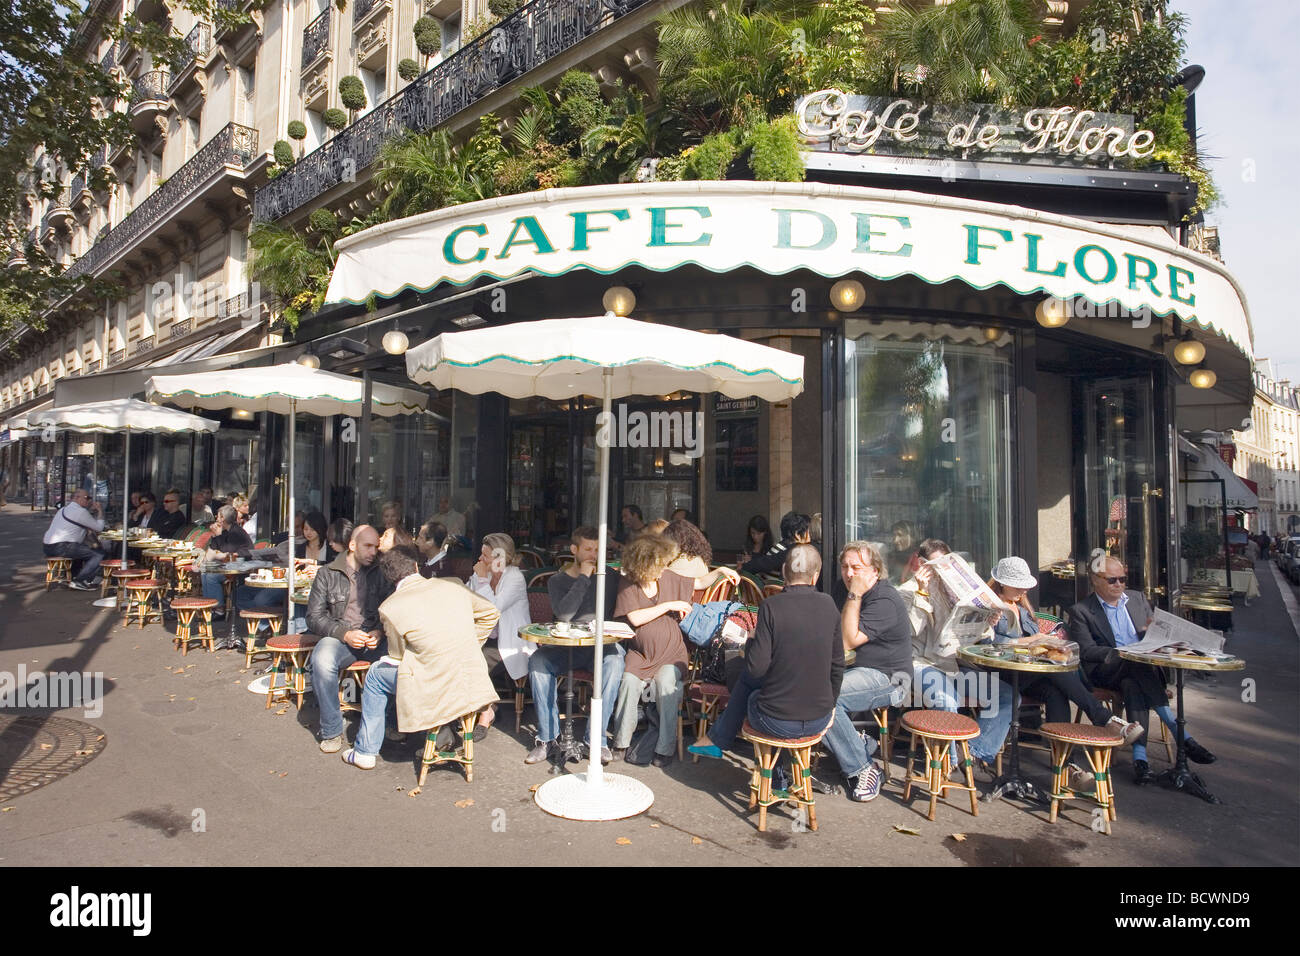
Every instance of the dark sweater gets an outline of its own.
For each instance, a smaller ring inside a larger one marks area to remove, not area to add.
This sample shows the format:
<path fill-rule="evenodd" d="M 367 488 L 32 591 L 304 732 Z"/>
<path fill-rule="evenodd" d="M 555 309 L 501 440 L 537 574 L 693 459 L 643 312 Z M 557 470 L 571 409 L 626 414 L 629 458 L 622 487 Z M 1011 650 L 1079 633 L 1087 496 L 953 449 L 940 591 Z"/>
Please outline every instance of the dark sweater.
<path fill-rule="evenodd" d="M 775 720 L 810 721 L 825 718 L 834 708 L 844 674 L 844 655 L 840 632 L 840 617 L 831 598 L 808 585 L 793 585 L 768 599 L 760 606 L 754 635 L 745 646 L 745 659 L 749 674 L 762 687 L 758 693 L 758 708 Z"/>
<path fill-rule="evenodd" d="M 586 623 L 595 619 L 597 575 L 572 577 L 563 570 L 550 575 L 547 584 L 554 620 L 575 623 Z M 618 571 L 607 571 L 605 585 L 606 608 L 605 619 L 612 620 L 617 594 L 622 582 Z"/>
<path fill-rule="evenodd" d="M 868 636 L 868 641 L 856 647 L 855 667 L 869 667 L 890 676 L 900 672 L 912 675 L 912 631 L 906 604 L 896 588 L 882 577 L 861 599 L 859 630 Z"/>
<path fill-rule="evenodd" d="M 780 575 L 786 555 L 792 542 L 783 542 L 775 545 L 762 554 L 752 558 L 740 569 L 744 572 L 755 575 L 768 574 Z"/>

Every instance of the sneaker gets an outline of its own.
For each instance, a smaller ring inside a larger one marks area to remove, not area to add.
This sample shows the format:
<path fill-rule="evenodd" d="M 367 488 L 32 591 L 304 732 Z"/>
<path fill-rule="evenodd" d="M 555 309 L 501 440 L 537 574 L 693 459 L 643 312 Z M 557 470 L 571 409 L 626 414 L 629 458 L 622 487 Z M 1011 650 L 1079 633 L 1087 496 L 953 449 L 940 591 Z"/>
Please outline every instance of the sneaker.
<path fill-rule="evenodd" d="M 547 742 L 538 741 L 534 747 L 526 756 L 523 761 L 527 764 L 536 764 L 545 761 L 549 754 L 551 743 Z"/>
<path fill-rule="evenodd" d="M 75 579 L 68 584 L 70 588 L 81 591 L 94 591 L 99 589 L 95 586 Z"/>
<path fill-rule="evenodd" d="M 613 755 L 611 749 L 606 746 L 601 746 L 601 761 L 602 765 L 607 765 L 613 761 Z"/>
<path fill-rule="evenodd" d="M 881 788 L 883 778 L 881 773 L 874 762 L 855 778 L 850 778 L 851 789 L 849 795 L 850 799 L 856 802 L 869 802 L 877 797 Z"/>
<path fill-rule="evenodd" d="M 665 755 L 655 754 L 652 759 L 651 763 L 655 767 L 663 769 L 671 765 L 674 759 L 674 754 L 669 754 Z M 781 789 L 788 789 L 788 784 L 787 786 Z"/>
<path fill-rule="evenodd" d="M 338 735 L 321 741 L 319 746 L 321 751 L 325 753 L 334 753 L 338 752 L 342 749 L 345 739 L 343 735 Z"/>
<path fill-rule="evenodd" d="M 1138 740 L 1144 732 L 1140 723 L 1135 721 L 1126 721 L 1117 715 L 1111 717 L 1106 726 L 1120 734 L 1123 739 L 1125 746 L 1130 746 Z"/>
<path fill-rule="evenodd" d="M 374 769 L 376 762 L 376 757 L 372 755 L 365 755 L 357 753 L 354 748 L 350 748 L 340 756 L 343 762 L 364 770 L 369 770 Z"/>
<path fill-rule="evenodd" d="M 400 744 L 406 742 L 406 735 L 391 727 L 385 728 L 385 739 L 390 742 Z"/>
<path fill-rule="evenodd" d="M 1069 764 L 1067 770 L 1067 787 L 1071 790 L 1077 792 L 1087 792 L 1095 789 L 1095 778 L 1093 774 L 1086 771 L 1074 764 Z"/>

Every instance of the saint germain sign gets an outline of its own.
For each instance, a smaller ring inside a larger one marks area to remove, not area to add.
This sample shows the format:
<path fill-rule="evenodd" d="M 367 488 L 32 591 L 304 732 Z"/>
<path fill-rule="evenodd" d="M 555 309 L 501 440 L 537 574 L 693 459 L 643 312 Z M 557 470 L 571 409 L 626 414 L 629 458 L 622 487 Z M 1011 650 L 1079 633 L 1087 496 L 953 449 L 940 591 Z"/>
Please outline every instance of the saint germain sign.
<path fill-rule="evenodd" d="M 1063 107 L 1029 109 L 1022 114 L 983 104 L 916 104 L 912 100 L 850 94 L 832 88 L 805 95 L 794 106 L 798 130 L 805 144 L 818 151 L 975 159 L 987 156 L 1003 160 L 1024 162 L 1047 159 L 1057 163 L 1084 165 L 1148 158 L 1154 153 L 1154 134 L 1148 130 L 1137 130 L 1132 116 Z"/>

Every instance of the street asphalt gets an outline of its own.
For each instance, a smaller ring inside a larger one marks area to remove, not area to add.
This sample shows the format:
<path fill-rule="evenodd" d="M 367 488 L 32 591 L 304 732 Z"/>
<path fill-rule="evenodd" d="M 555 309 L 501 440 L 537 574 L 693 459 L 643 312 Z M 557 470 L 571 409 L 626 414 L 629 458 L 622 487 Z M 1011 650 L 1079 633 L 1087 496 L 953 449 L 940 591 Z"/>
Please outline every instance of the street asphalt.
<path fill-rule="evenodd" d="M 93 725 L 103 749 L 68 776 L 28 792 L 0 799 L 0 865 L 244 866 L 269 864 L 612 865 L 1031 865 L 1074 866 L 1295 865 L 1300 859 L 1300 663 L 1294 590 L 1265 562 L 1255 565 L 1262 594 L 1247 607 L 1238 602 L 1227 650 L 1247 660 L 1245 671 L 1187 681 L 1188 730 L 1220 759 L 1199 771 L 1221 806 L 1156 787 L 1134 787 L 1128 752 L 1117 754 L 1114 770 L 1118 818 L 1110 836 L 1092 830 L 1088 803 L 1071 806 L 1051 825 L 1045 808 L 981 801 L 977 818 L 956 792 L 929 822 L 923 795 L 902 802 L 901 761 L 878 799 L 863 806 L 834 795 L 817 796 L 817 832 L 801 829 L 788 807 L 773 807 L 765 834 L 746 810 L 747 761 L 677 762 L 665 770 L 614 764 L 608 769 L 643 780 L 656 795 L 652 809 L 637 818 L 607 823 L 576 823 L 549 816 L 535 806 L 530 788 L 547 780 L 546 765 L 526 766 L 532 711 L 516 736 L 511 704 L 501 705 L 497 727 L 477 749 L 472 784 L 453 766 L 432 769 L 423 791 L 415 794 L 418 747 L 387 744 L 376 769 L 362 772 L 320 752 L 314 735 L 316 710 L 310 694 L 301 713 L 291 704 L 272 707 L 246 689 L 265 664 L 244 671 L 242 653 L 192 651 L 184 657 L 171 646 L 172 625 L 122 628 L 118 614 L 90 606 L 97 593 L 44 589 L 40 539 L 48 519 L 12 503 L 0 511 L 0 673 L 45 670 L 101 673 L 105 691 L 102 714 L 90 718 L 80 709 L 28 712 L 42 718 L 52 713 Z M 24 741 L 0 738 L 0 788 L 5 780 Z M 1045 753 L 1025 751 L 1025 768 L 1045 786 L 1049 778 Z M 1150 746 L 1154 771 L 1167 767 L 1163 747 Z M 356 733 L 356 716 L 348 716 L 348 737 Z"/>

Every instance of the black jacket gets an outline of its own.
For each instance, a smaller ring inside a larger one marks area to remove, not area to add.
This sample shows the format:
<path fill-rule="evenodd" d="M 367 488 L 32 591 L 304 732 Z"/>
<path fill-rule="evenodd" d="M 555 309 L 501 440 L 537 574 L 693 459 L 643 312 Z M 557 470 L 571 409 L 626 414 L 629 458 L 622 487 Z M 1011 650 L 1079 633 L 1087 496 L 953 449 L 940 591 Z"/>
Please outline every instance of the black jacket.
<path fill-rule="evenodd" d="M 832 599 L 807 585 L 794 585 L 760 604 L 755 634 L 746 644 L 745 663 L 750 674 L 760 685 L 758 707 L 771 718 L 795 721 L 811 721 L 825 717 L 834 709 L 845 669 L 843 645 L 840 634 L 840 616 Z"/>
<path fill-rule="evenodd" d="M 330 636 L 341 640 L 348 629 L 342 622 L 350 594 L 351 584 L 346 568 L 347 554 L 342 554 L 329 564 L 320 568 L 315 577 L 309 596 L 306 614 L 307 627 L 310 632 L 322 637 Z M 377 561 L 369 566 L 358 568 L 358 574 L 365 580 L 366 590 L 361 629 L 367 631 L 381 629 L 378 608 L 393 590 L 382 574 Z"/>
<path fill-rule="evenodd" d="M 1080 660 L 1085 666 L 1103 663 L 1111 651 L 1117 648 L 1116 640 L 1105 611 L 1095 592 L 1071 607 L 1067 613 L 1069 638 L 1079 645 Z M 1136 630 L 1139 634 L 1147 628 L 1152 616 L 1152 610 L 1144 595 L 1140 591 L 1128 590 L 1127 610 Z"/>
<path fill-rule="evenodd" d="M 176 537 L 176 533 L 188 523 L 185 514 L 179 510 L 170 514 L 160 506 L 156 506 L 143 526 L 153 530 L 159 537 L 171 539 Z"/>

